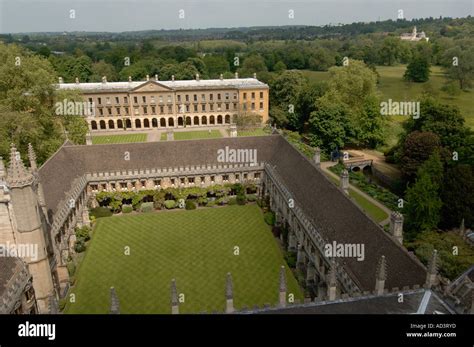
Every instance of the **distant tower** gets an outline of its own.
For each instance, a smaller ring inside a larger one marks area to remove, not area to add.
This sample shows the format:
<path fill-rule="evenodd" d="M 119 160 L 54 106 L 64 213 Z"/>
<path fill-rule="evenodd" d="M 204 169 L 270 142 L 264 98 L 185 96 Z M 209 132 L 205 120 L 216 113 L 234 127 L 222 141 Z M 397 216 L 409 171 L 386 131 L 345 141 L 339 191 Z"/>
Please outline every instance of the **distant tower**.
<path fill-rule="evenodd" d="M 9 189 L 11 213 L 13 218 L 11 239 L 9 240 L 10 244 L 21 245 L 31 251 L 26 255 L 21 255 L 24 261 L 28 264 L 29 270 L 33 278 L 33 283 L 40 313 L 47 313 L 49 310 L 49 297 L 55 293 L 52 276 L 52 271 L 48 257 L 48 240 L 46 227 L 44 218 L 42 218 L 42 208 L 41 197 L 37 196 L 38 186 L 36 172 L 36 157 L 30 153 L 30 161 L 34 162 L 32 166 L 32 171 L 27 170 L 21 159 L 20 155 L 14 145 L 12 145 L 10 155 L 10 161 L 6 177 L 6 182 Z M 4 234 L 2 238 L 6 239 Z"/>

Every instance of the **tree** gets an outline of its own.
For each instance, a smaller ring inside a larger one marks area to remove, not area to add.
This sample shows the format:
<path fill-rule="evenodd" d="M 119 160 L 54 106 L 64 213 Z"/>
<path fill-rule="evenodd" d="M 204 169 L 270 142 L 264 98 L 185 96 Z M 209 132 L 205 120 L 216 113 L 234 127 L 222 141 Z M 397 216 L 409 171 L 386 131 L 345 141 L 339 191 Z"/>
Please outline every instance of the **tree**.
<path fill-rule="evenodd" d="M 419 53 L 417 53 L 412 59 L 408 65 L 404 75 L 404 78 L 409 81 L 416 82 L 425 82 L 429 80 L 430 68 L 429 61 L 427 57 Z"/>
<path fill-rule="evenodd" d="M 106 76 L 108 81 L 117 81 L 118 79 L 118 75 L 113 65 L 109 64 L 102 60 L 96 63 L 93 63 L 91 71 L 92 71 L 92 75 L 90 77 L 90 81 L 95 82 L 99 82 L 101 81 L 103 76 Z"/>
<path fill-rule="evenodd" d="M 406 204 L 404 209 L 406 220 L 407 239 L 412 240 L 421 232 L 432 231 L 437 227 L 440 221 L 440 215 L 442 204 L 439 194 L 440 184 L 436 183 L 441 181 L 443 176 L 442 165 L 439 155 L 435 153 L 422 165 L 418 171 L 417 177 L 415 183 L 408 188 L 406 195 Z"/>
<path fill-rule="evenodd" d="M 474 62 L 472 58 L 474 55 L 474 49 L 471 47 L 455 47 L 457 48 L 452 48 L 446 51 L 444 55 L 444 60 L 443 64 L 445 68 L 447 76 L 452 80 L 457 81 L 459 84 L 460 89 L 464 90 L 472 86 L 472 82 L 474 79 Z"/>
<path fill-rule="evenodd" d="M 252 55 L 244 59 L 242 66 L 243 67 L 238 70 L 240 76 L 243 77 L 252 77 L 254 73 L 264 72 L 268 71 L 264 60 L 260 55 Z"/>
<path fill-rule="evenodd" d="M 383 64 L 391 66 L 395 64 L 398 60 L 401 52 L 401 42 L 399 38 L 393 36 L 389 36 L 384 39 L 382 46 L 379 53 Z"/>
<path fill-rule="evenodd" d="M 273 70 L 278 73 L 280 73 L 284 71 L 285 69 L 286 71 L 286 66 L 283 61 L 279 60 L 281 61 L 279 61 L 273 66 Z"/>
<path fill-rule="evenodd" d="M 220 74 L 222 74 L 228 71 L 230 71 L 230 68 L 229 63 L 224 57 L 215 55 L 206 55 L 203 60 L 207 68 L 207 71 L 210 78 L 219 78 Z"/>
<path fill-rule="evenodd" d="M 400 164 L 400 168 L 405 181 L 409 182 L 413 182 L 419 169 L 422 165 L 430 156 L 434 152 L 440 150 L 441 144 L 438 136 L 431 132 L 426 132 L 414 131 L 408 135 L 402 145 Z"/>
<path fill-rule="evenodd" d="M 441 187 L 441 197 L 444 203 L 442 210 L 442 226 L 446 228 L 460 227 L 459 226 L 463 218 L 467 227 L 474 227 L 474 167 L 471 165 L 465 165 L 461 164 L 448 169 L 446 173 L 445 178 Z"/>

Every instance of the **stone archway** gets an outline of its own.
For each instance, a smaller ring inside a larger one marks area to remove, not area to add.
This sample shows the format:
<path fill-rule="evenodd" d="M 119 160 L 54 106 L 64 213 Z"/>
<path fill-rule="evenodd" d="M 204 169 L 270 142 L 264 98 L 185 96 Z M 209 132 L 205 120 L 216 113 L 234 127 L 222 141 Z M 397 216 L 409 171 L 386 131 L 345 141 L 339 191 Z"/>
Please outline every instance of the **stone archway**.
<path fill-rule="evenodd" d="M 215 116 L 211 115 L 210 117 L 209 124 L 214 125 L 215 123 Z"/>
<path fill-rule="evenodd" d="M 136 119 L 135 122 L 135 127 L 137 128 L 141 128 L 141 120 L 140 119 Z"/>
<path fill-rule="evenodd" d="M 90 126 L 91 124 L 91 129 L 93 130 L 97 130 L 97 122 L 95 121 L 91 121 Z"/>
<path fill-rule="evenodd" d="M 166 127 L 166 120 L 165 118 L 161 118 L 160 121 L 160 127 Z"/>
<path fill-rule="evenodd" d="M 125 122 L 126 128 L 129 129 L 132 127 L 132 124 L 130 119 L 126 119 Z"/>
<path fill-rule="evenodd" d="M 170 127 L 174 127 L 174 119 L 171 117 L 169 117 L 168 120 L 168 126 Z"/>
<path fill-rule="evenodd" d="M 153 118 L 152 121 L 152 126 L 153 128 L 157 128 L 158 126 L 158 122 L 156 118 Z"/>
<path fill-rule="evenodd" d="M 183 126 L 184 125 L 183 121 L 183 117 L 178 117 L 178 126 Z"/>
<path fill-rule="evenodd" d="M 217 124 L 223 124 L 223 119 L 222 115 L 218 115 L 217 118 Z"/>
<path fill-rule="evenodd" d="M 199 117 L 197 116 L 196 115 L 193 119 L 193 125 L 198 125 L 198 127 L 200 123 L 199 122 Z"/>
<path fill-rule="evenodd" d="M 150 128 L 150 124 L 149 119 L 145 118 L 143 122 L 143 127 L 146 128 Z"/>
<path fill-rule="evenodd" d="M 230 115 L 225 115 L 225 124 L 230 124 Z"/>
<path fill-rule="evenodd" d="M 118 119 L 117 122 L 117 128 L 119 129 L 123 129 L 123 121 L 120 119 Z"/>
<path fill-rule="evenodd" d="M 106 129 L 106 122 L 103 120 L 101 120 L 99 124 L 100 124 L 100 129 Z"/>
<path fill-rule="evenodd" d="M 111 129 L 115 129 L 115 125 L 113 120 L 109 120 L 108 123 L 108 128 Z"/>
<path fill-rule="evenodd" d="M 201 124 L 203 125 L 207 125 L 207 117 L 206 116 L 202 116 L 201 120 Z"/>
<path fill-rule="evenodd" d="M 191 117 L 186 117 L 186 121 L 184 122 L 186 122 L 186 126 L 191 126 L 192 125 L 191 122 Z"/>

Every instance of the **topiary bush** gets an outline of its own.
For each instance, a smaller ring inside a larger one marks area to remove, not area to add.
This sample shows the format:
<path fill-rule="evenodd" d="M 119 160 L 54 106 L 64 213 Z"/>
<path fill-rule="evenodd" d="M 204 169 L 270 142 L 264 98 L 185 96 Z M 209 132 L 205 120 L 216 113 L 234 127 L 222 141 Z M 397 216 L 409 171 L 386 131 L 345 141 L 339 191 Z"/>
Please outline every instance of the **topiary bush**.
<path fill-rule="evenodd" d="M 257 200 L 257 196 L 254 194 L 247 194 L 246 197 L 247 201 L 252 202 L 258 201 Z"/>
<path fill-rule="evenodd" d="M 96 219 L 98 218 L 109 217 L 113 215 L 112 211 L 109 208 L 105 207 L 97 207 L 90 210 L 90 215 L 94 217 Z"/>
<path fill-rule="evenodd" d="M 154 208 L 153 206 L 153 202 L 146 202 L 141 204 L 140 211 L 144 213 L 148 213 L 153 212 Z"/>
<path fill-rule="evenodd" d="M 132 205 L 125 204 L 123 205 L 122 206 L 122 213 L 130 213 L 134 210 L 133 209 Z"/>
<path fill-rule="evenodd" d="M 174 200 L 166 200 L 164 203 L 165 208 L 168 209 L 174 209 L 176 206 L 176 201 Z"/>
<path fill-rule="evenodd" d="M 190 200 L 186 200 L 185 207 L 186 210 L 194 210 L 196 209 L 196 205 L 194 201 Z"/>

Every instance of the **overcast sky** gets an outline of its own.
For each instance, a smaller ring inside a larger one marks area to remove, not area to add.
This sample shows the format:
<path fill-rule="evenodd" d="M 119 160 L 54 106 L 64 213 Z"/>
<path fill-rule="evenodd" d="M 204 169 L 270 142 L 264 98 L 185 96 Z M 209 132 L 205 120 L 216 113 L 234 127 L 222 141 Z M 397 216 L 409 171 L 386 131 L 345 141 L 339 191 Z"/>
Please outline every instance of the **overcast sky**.
<path fill-rule="evenodd" d="M 431 17 L 463 17 L 473 14 L 474 0 L 412 0 L 406 1 L 392 0 L 181 0 L 0 0 L 0 33 L 26 32 L 99 31 L 116 32 L 155 29 L 162 29 L 263 26 L 272 25 L 323 25 L 331 23 L 350 23 L 358 21 L 371 21 L 397 18 L 398 9 L 402 9 L 406 19 Z M 184 10 L 184 18 L 179 18 L 181 10 Z M 294 18 L 288 18 L 291 10 L 294 14 Z"/>

